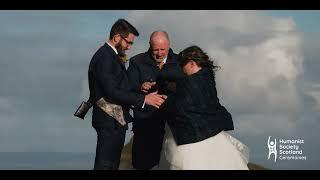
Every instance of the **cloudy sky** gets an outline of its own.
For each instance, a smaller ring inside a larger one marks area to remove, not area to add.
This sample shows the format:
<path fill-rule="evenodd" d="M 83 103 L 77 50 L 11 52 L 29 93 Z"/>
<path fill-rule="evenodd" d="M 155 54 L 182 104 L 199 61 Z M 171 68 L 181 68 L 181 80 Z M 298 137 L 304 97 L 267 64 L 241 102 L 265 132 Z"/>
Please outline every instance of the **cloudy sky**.
<path fill-rule="evenodd" d="M 109 11 L 0 11 L 0 52 L 1 56 L 0 65 L 0 152 L 95 152 L 96 134 L 91 125 L 91 113 L 87 114 L 85 121 L 73 117 L 73 113 L 81 101 L 88 97 L 87 70 L 90 59 L 95 52 L 107 39 L 111 25 L 119 18 L 126 18 L 141 32 L 133 48 L 128 52 L 129 56 L 145 51 L 148 47 L 148 38 L 153 30 L 166 30 L 169 34 L 173 51 L 178 52 L 190 45 L 200 45 L 222 68 L 217 73 L 217 83 L 218 95 L 222 104 L 232 113 L 235 125 L 233 135 L 249 146 L 251 161 L 273 169 L 320 169 L 320 157 L 317 153 L 320 149 L 319 135 L 317 131 L 320 127 L 320 82 L 318 70 L 320 66 L 319 61 L 320 19 L 320 11 Z M 272 161 L 267 159 L 268 154 L 267 141 L 269 136 L 279 139 L 302 139 L 306 142 L 300 146 L 308 160 Z M 133 134 L 128 131 L 128 139 Z"/>

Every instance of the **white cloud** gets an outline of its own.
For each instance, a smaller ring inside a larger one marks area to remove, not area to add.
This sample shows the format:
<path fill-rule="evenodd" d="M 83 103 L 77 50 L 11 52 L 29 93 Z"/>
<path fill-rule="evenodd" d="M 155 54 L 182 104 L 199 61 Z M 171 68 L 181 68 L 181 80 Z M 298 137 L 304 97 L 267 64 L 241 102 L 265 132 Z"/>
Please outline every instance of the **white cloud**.
<path fill-rule="evenodd" d="M 320 111 L 320 84 L 316 84 L 308 85 L 306 83 L 305 87 L 306 85 L 306 91 L 305 91 L 307 95 L 309 95 L 316 101 L 316 105 L 313 108 L 315 109 L 313 110 Z"/>
<path fill-rule="evenodd" d="M 257 11 L 130 11 L 128 20 L 134 24 L 142 35 L 137 40 L 137 44 L 130 53 L 133 54 L 146 50 L 149 36 L 152 31 L 157 30 L 166 30 L 169 34 L 171 40 L 172 48 L 177 52 L 193 44 L 197 45 L 210 54 L 222 68 L 217 74 L 218 95 L 222 104 L 226 105 L 234 116 L 235 123 L 239 123 L 239 128 L 242 128 L 241 132 L 247 134 L 254 133 L 255 130 L 268 133 L 277 130 L 280 132 L 292 133 L 295 127 L 292 123 L 291 119 L 291 114 L 297 112 L 299 109 L 300 100 L 297 93 L 296 82 L 297 77 L 302 73 L 302 64 L 303 62 L 301 37 L 292 18 L 277 18 L 264 16 Z M 281 131 L 285 127 L 288 131 Z"/>
<path fill-rule="evenodd" d="M 271 116 L 270 115 L 269 113 L 263 114 L 264 113 L 259 113 L 257 114 L 250 114 L 240 115 L 236 121 L 239 122 L 235 124 L 235 125 L 237 132 L 244 134 L 249 134 L 252 136 L 263 136 L 266 134 L 281 136 L 285 135 L 290 136 L 294 136 L 296 125 L 294 121 L 292 121 L 292 116 L 289 116 L 285 114 L 275 114 Z M 267 128 L 267 131 L 263 130 Z M 252 122 L 255 121 L 254 123 Z"/>
<path fill-rule="evenodd" d="M 5 136 L 12 132 L 12 128 L 13 129 L 18 126 L 18 119 L 14 116 L 11 115 L 16 114 L 18 113 L 17 106 L 18 103 L 9 98 L 5 97 L 0 97 L 0 118 L 1 124 L 0 129 L 1 131 L 1 135 L 5 135 Z"/>
<path fill-rule="evenodd" d="M 12 102 L 10 102 L 9 98 L 4 97 L 0 97 L 0 110 L 3 111 L 8 111 L 13 109 L 14 107 Z"/>

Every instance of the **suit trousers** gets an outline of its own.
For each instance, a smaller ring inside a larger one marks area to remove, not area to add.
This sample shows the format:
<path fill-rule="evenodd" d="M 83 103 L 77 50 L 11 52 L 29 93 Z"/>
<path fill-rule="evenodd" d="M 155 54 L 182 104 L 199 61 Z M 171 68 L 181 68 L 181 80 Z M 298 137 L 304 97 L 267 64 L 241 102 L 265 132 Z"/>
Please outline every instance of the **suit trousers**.
<path fill-rule="evenodd" d="M 114 129 L 99 127 L 94 127 L 97 133 L 97 140 L 96 153 L 94 166 L 94 170 L 117 170 L 119 167 L 122 150 L 124 146 L 126 130 L 126 128 L 122 127 Z"/>
<path fill-rule="evenodd" d="M 135 169 L 139 169 L 144 170 L 151 169 L 158 164 L 159 164 L 163 138 L 164 136 L 164 127 L 165 123 L 162 119 L 158 118 L 149 118 L 145 119 L 136 119 L 133 123 L 133 129 L 134 137 L 133 135 L 132 156 L 132 164 Z"/>

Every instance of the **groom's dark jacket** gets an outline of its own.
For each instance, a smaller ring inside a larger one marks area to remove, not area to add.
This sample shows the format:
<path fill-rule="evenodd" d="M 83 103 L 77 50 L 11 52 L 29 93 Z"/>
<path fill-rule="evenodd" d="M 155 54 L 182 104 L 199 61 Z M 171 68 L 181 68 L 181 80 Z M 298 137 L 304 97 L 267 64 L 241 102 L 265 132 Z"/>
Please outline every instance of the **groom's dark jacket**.
<path fill-rule="evenodd" d="M 215 81 L 213 71 L 206 68 L 203 69 L 178 81 L 177 82 L 177 88 L 174 96 L 168 97 L 167 102 L 167 107 L 166 109 L 174 116 L 167 121 L 177 145 L 179 145 L 198 142 L 213 136 L 224 130 L 233 130 L 234 128 L 231 114 L 227 111 L 225 107 L 221 105 L 217 96 L 216 84 Z"/>
<path fill-rule="evenodd" d="M 95 102 L 103 97 L 108 101 L 115 104 L 121 105 L 123 109 L 126 122 L 131 122 L 131 117 L 129 113 L 129 109 L 131 105 L 136 106 L 142 106 L 144 101 L 144 95 L 138 94 L 132 92 L 130 86 L 126 69 L 119 57 L 109 45 L 106 42 L 94 55 L 90 63 L 88 72 L 90 95 L 92 101 Z M 113 129 L 115 129 L 121 126 L 114 118 L 108 115 L 103 111 L 94 103 L 93 102 L 92 122 L 93 127 L 103 127 Z"/>

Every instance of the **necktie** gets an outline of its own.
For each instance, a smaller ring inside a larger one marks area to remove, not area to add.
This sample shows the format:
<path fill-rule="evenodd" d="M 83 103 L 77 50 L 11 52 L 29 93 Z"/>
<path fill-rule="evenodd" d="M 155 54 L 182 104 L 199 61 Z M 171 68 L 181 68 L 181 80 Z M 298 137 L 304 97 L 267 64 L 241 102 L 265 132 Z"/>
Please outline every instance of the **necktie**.
<path fill-rule="evenodd" d="M 127 55 L 119 55 L 120 60 L 124 63 L 125 63 L 129 60 L 128 59 Z"/>

